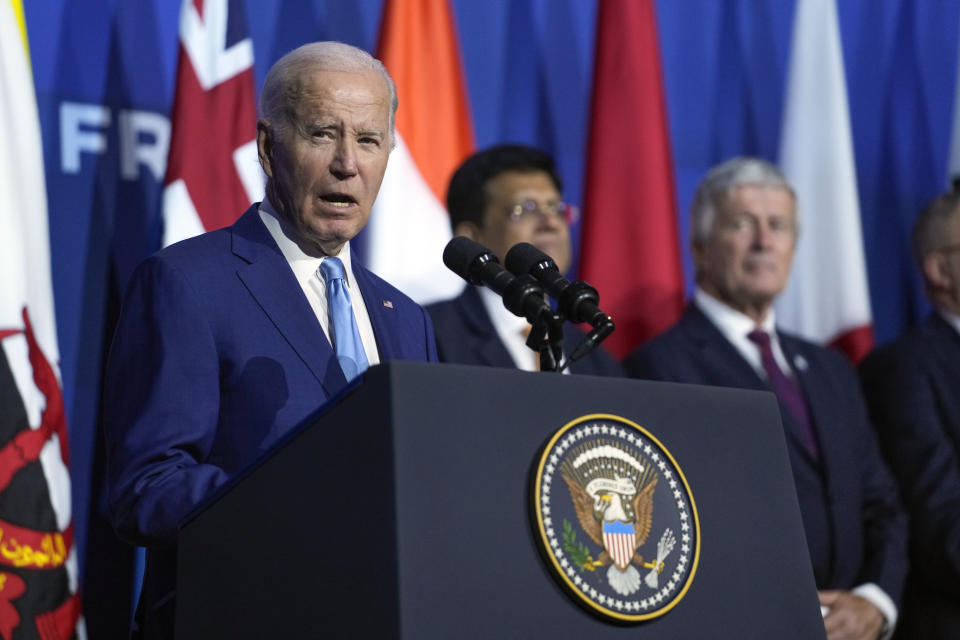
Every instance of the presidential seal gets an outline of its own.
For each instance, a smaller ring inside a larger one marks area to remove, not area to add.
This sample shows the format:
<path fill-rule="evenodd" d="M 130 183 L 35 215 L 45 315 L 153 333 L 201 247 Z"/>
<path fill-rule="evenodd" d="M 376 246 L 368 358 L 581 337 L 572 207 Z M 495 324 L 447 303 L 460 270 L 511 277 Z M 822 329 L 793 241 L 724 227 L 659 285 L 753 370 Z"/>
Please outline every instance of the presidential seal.
<path fill-rule="evenodd" d="M 676 461 L 661 443 L 644 428 L 624 418 L 604 413 L 581 417 L 560 428 L 546 446 L 538 462 L 532 490 L 535 527 L 543 554 L 558 580 L 575 598 L 602 616 L 621 621 L 637 622 L 662 616 L 682 599 L 692 582 L 698 564 L 700 541 L 699 522 L 692 493 Z"/>

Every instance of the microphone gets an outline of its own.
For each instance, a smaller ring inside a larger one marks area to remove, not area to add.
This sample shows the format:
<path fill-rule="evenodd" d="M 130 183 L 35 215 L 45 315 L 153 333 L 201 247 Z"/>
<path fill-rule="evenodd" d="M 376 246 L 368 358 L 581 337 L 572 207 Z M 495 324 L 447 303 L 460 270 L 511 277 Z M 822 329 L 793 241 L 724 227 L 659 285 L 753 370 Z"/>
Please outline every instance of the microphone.
<path fill-rule="evenodd" d="M 453 238 L 446 246 L 443 253 L 443 261 L 446 266 L 469 283 L 476 285 L 485 285 L 501 296 L 505 307 L 514 314 L 526 318 L 532 325 L 553 319 L 554 312 L 544 298 L 544 289 L 530 274 L 524 274 L 516 277 L 504 268 L 493 254 L 485 247 L 463 236 Z"/>
<path fill-rule="evenodd" d="M 543 284 L 549 294 L 557 299 L 561 312 L 570 320 L 577 323 L 585 322 L 594 327 L 600 327 L 612 322 L 609 316 L 598 307 L 599 295 L 595 288 L 583 281 L 570 282 L 561 275 L 555 262 L 550 256 L 529 243 L 523 242 L 513 246 L 505 256 L 505 263 L 508 270 L 517 275 L 530 274 Z"/>

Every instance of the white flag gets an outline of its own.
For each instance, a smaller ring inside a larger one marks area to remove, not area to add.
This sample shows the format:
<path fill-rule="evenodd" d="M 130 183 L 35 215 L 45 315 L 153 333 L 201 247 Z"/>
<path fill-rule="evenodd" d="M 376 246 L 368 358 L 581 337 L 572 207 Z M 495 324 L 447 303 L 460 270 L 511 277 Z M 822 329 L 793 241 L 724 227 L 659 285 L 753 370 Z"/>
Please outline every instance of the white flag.
<path fill-rule="evenodd" d="M 835 0 L 801 0 L 797 3 L 780 149 L 780 167 L 796 189 L 800 227 L 796 256 L 788 286 L 776 303 L 778 325 L 818 343 L 835 343 L 856 362 L 872 348 L 872 323 L 843 60 Z"/>

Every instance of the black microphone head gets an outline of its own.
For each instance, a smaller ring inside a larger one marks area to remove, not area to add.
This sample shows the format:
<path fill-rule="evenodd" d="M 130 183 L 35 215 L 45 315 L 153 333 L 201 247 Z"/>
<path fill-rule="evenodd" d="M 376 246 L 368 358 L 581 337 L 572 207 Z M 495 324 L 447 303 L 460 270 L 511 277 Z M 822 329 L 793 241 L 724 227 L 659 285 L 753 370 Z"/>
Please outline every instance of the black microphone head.
<path fill-rule="evenodd" d="M 530 273 L 535 267 L 537 270 L 548 269 L 559 270 L 552 258 L 547 254 L 531 244 L 526 242 L 522 242 L 513 246 L 507 253 L 505 257 L 505 265 L 508 270 L 517 276 Z"/>
<path fill-rule="evenodd" d="M 475 268 L 471 268 L 475 263 L 498 262 L 495 256 L 484 246 L 464 236 L 456 236 L 448 242 L 443 253 L 443 261 L 446 266 L 455 273 L 472 284 L 483 284 L 477 277 Z"/>

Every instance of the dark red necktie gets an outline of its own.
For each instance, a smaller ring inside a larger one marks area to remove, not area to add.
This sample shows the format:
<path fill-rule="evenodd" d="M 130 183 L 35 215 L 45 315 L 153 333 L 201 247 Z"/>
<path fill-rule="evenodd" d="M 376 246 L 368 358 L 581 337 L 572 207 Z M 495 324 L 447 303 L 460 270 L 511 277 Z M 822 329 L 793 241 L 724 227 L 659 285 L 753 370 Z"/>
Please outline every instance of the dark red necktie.
<path fill-rule="evenodd" d="M 809 451 L 815 459 L 819 456 L 818 445 L 810 420 L 806 404 L 801 391 L 796 383 L 784 373 L 776 362 L 771 346 L 770 336 L 767 332 L 757 329 L 749 333 L 747 337 L 758 346 L 761 355 L 762 365 L 768 377 L 768 383 L 780 402 L 784 406 L 800 427 L 800 436 Z"/>

